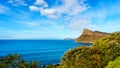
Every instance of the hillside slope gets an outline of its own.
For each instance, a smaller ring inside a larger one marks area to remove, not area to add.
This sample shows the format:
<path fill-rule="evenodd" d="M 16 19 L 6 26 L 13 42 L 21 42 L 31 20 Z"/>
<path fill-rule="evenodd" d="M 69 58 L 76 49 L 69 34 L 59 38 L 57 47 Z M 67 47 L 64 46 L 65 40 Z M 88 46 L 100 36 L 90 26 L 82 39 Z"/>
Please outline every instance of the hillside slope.
<path fill-rule="evenodd" d="M 86 29 L 84 29 L 82 35 L 81 33 L 80 37 L 77 38 L 76 41 L 77 42 L 90 43 L 92 43 L 97 40 L 105 37 L 110 34 L 108 33 L 106 33 L 97 31 L 93 31 Z"/>
<path fill-rule="evenodd" d="M 91 47 L 85 46 L 80 46 L 66 52 L 62 58 L 61 62 L 59 66 L 56 68 L 105 68 L 106 65 L 107 67 L 108 62 L 111 61 L 115 60 L 116 58 L 120 56 L 120 32 L 115 32 L 117 33 L 113 33 L 106 37 L 102 39 L 96 41 Z"/>

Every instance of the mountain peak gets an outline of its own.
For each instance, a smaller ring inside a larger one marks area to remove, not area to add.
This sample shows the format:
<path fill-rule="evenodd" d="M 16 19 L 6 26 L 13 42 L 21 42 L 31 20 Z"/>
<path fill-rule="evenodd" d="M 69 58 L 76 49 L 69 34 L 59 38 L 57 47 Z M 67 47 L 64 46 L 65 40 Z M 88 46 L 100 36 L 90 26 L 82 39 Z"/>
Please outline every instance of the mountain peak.
<path fill-rule="evenodd" d="M 108 33 L 97 31 L 93 31 L 88 29 L 84 29 L 82 35 L 81 33 L 80 37 L 77 38 L 76 41 L 77 42 L 90 43 L 92 43 L 97 40 L 101 38 L 103 38 L 108 35 L 110 34 Z"/>
<path fill-rule="evenodd" d="M 83 34 L 87 34 L 90 35 L 94 32 L 88 29 L 84 29 L 83 32 Z"/>

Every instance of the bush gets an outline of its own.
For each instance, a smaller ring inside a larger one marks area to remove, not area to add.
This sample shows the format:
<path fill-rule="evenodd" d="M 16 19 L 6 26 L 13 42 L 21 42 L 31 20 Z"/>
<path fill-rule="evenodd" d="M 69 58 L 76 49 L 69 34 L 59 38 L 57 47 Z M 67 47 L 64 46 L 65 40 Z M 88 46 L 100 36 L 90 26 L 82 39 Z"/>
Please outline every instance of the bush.
<path fill-rule="evenodd" d="M 104 68 L 120 68 L 120 57 L 119 57 L 113 61 L 110 61 L 106 67 Z"/>
<path fill-rule="evenodd" d="M 117 33 L 114 33 L 107 37 L 103 39 L 101 39 L 95 42 L 92 47 L 94 47 L 102 51 L 104 53 L 102 55 L 103 61 L 101 65 L 103 66 L 101 67 L 105 67 L 109 61 L 113 61 L 114 60 L 119 56 L 120 56 L 120 32 L 115 32 Z"/>
<path fill-rule="evenodd" d="M 99 40 L 94 43 L 91 47 L 83 46 L 77 47 L 73 49 L 66 52 L 63 56 L 61 60 L 60 66 L 57 67 L 60 68 L 103 68 L 107 65 L 109 61 L 115 60 L 119 55 L 120 57 L 120 32 L 115 32 L 117 33 L 109 34 L 111 35 L 107 37 Z"/>
<path fill-rule="evenodd" d="M 99 62 L 100 64 L 102 61 L 102 52 L 95 48 L 93 48 L 84 46 L 80 47 L 82 46 L 78 47 L 67 52 L 66 52 L 62 58 L 62 60 L 60 66 L 57 67 L 60 68 L 100 68 Z"/>
<path fill-rule="evenodd" d="M 40 63 L 38 62 L 25 62 L 24 59 L 23 59 L 17 54 L 12 54 L 14 55 L 9 55 L 1 57 L 0 60 L 0 68 L 40 68 Z"/>
<path fill-rule="evenodd" d="M 56 68 L 56 65 L 50 64 L 51 65 L 48 65 L 44 68 Z"/>

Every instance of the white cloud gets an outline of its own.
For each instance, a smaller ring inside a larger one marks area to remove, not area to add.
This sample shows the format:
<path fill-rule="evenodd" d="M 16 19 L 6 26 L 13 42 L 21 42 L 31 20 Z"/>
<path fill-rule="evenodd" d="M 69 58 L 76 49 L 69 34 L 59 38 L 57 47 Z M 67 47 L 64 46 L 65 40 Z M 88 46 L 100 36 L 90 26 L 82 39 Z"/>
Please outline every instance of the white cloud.
<path fill-rule="evenodd" d="M 76 19 L 78 20 L 74 19 L 73 19 L 70 24 L 69 26 L 71 29 L 80 31 L 86 28 L 90 28 L 91 24 L 91 21 L 86 19 L 78 19 L 80 20 Z"/>
<path fill-rule="evenodd" d="M 23 6 L 27 6 L 27 5 L 24 0 L 8 0 L 8 3 L 12 4 L 14 6 L 18 6 L 22 5 Z"/>
<path fill-rule="evenodd" d="M 119 20 L 117 20 L 118 19 L 113 17 L 116 15 L 120 15 L 120 10 L 119 5 L 120 7 L 120 2 L 115 3 L 111 2 L 110 3 L 108 2 L 109 3 L 105 3 L 99 2 L 101 3 L 96 5 L 97 7 L 99 5 L 99 8 L 95 9 L 94 7 L 93 9 L 93 5 L 90 9 L 90 10 L 76 17 L 71 18 L 73 19 L 70 18 L 69 20 L 73 20 L 76 22 L 71 22 L 69 26 L 71 26 L 69 27 L 75 30 L 80 30 L 84 28 L 82 27 L 86 28 L 90 28 L 89 29 L 102 31 L 107 32 L 107 31 L 111 32 L 115 32 L 114 31 L 119 29 L 120 25 L 118 24 L 114 24 L 115 22 L 118 23 L 120 22 Z M 85 20 L 86 18 L 87 22 L 80 23 L 80 20 Z M 111 20 L 115 19 L 116 21 L 114 22 Z M 111 17 L 112 17 L 112 19 L 108 19 Z M 112 22 L 107 22 L 110 20 Z"/>
<path fill-rule="evenodd" d="M 83 5 L 84 0 L 80 0 L 80 3 L 79 0 L 62 0 L 63 5 L 56 7 L 56 8 L 58 12 L 58 13 L 63 14 L 69 15 L 73 15 L 73 16 L 82 12 L 86 10 L 87 9 L 87 5 L 84 3 Z"/>
<path fill-rule="evenodd" d="M 90 6 L 84 3 L 84 1 L 87 1 L 85 0 L 60 0 L 62 4 L 60 5 L 55 5 L 51 7 L 50 5 L 50 8 L 46 1 L 44 0 L 40 0 L 40 3 L 38 4 L 42 5 L 43 2 L 48 5 L 47 7 L 41 6 L 43 7 L 39 6 L 35 5 L 35 4 L 31 6 L 33 6 L 40 10 L 38 10 L 37 11 L 41 13 L 40 14 L 49 18 L 60 18 L 60 17 L 64 18 L 65 22 L 67 19 L 67 22 L 69 22 L 68 26 L 70 26 L 68 27 L 75 30 L 79 30 L 77 31 L 84 29 L 84 28 L 88 28 L 93 29 L 93 30 L 103 28 L 100 26 L 101 27 L 97 26 L 96 25 L 96 24 L 99 25 L 104 23 L 105 25 L 106 23 L 105 21 L 107 17 L 117 15 L 115 14 L 120 14 L 120 8 L 119 10 L 120 2 L 116 3 L 114 3 L 112 2 L 111 4 L 107 3 L 102 3 L 100 0 L 100 4 L 95 4 L 97 5 L 97 9 L 93 8 L 95 6 Z M 31 11 L 35 10 L 36 12 L 36 10 L 37 9 L 34 9 Z M 86 10 L 91 9 L 88 11 Z M 109 10 L 111 11 L 108 11 Z M 85 11 L 87 12 L 84 12 Z M 85 13 L 82 13 L 83 12 Z"/>
<path fill-rule="evenodd" d="M 56 12 L 55 11 L 54 9 L 43 9 L 45 10 L 41 10 L 41 14 L 46 15 L 52 15 Z"/>
<path fill-rule="evenodd" d="M 84 0 L 79 0 L 81 1 L 77 0 L 61 0 L 62 5 L 58 5 L 60 6 L 56 5 L 50 8 L 47 7 L 49 7 L 47 3 L 48 2 L 46 2 L 43 0 L 36 0 L 35 4 L 29 7 L 31 7 L 35 9 L 31 9 L 31 8 L 29 9 L 33 11 L 33 10 L 37 11 L 35 10 L 39 8 L 41 10 L 36 10 L 42 14 L 40 15 L 46 16 L 52 18 L 58 18 L 64 14 L 64 15 L 69 16 L 73 16 L 77 15 L 82 12 L 86 10 L 87 10 L 88 6 L 82 2 L 84 2 Z M 39 7 L 35 5 L 41 5 L 43 6 L 39 6 Z M 46 5 L 48 6 L 45 6 Z"/>
<path fill-rule="evenodd" d="M 50 18 L 57 18 L 56 14 L 56 10 L 54 9 L 42 9 L 40 10 L 41 14 L 42 15 L 46 16 Z"/>
<path fill-rule="evenodd" d="M 40 9 L 38 7 L 34 6 L 29 6 L 29 9 L 32 11 L 39 11 Z"/>
<path fill-rule="evenodd" d="M 85 28 L 87 28 L 90 23 L 90 21 L 84 19 L 83 21 L 81 18 L 75 18 L 81 13 L 87 10 L 88 9 L 88 5 L 83 2 L 86 0 L 60 0 L 62 4 L 60 5 L 54 5 L 54 6 L 49 8 L 49 6 L 45 0 L 36 0 L 36 2 L 34 3 L 35 4 L 29 7 L 31 11 L 36 11 L 41 12 L 39 13 L 43 16 L 47 16 L 46 17 L 55 19 L 61 17 L 61 16 L 65 18 L 66 19 L 64 20 L 69 19 L 68 22 L 71 23 L 67 26 L 69 26 L 69 28 L 73 29 L 77 29 L 77 30 Z M 39 6 L 36 5 L 43 5 L 38 7 Z M 47 7 L 43 6 L 46 5 L 47 5 Z"/>
<path fill-rule="evenodd" d="M 35 0 L 37 1 L 33 4 L 38 5 L 40 5 L 44 7 L 48 7 L 48 4 L 43 0 Z"/>
<path fill-rule="evenodd" d="M 6 14 L 9 10 L 9 8 L 1 4 L 0 5 L 0 13 L 2 14 Z"/>

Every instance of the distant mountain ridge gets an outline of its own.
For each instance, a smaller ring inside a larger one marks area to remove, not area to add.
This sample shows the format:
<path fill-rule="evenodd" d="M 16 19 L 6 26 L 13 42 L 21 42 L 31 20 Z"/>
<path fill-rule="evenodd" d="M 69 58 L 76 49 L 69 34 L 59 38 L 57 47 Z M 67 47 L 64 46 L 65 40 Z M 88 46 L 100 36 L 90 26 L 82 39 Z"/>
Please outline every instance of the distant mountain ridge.
<path fill-rule="evenodd" d="M 74 40 L 71 38 L 64 38 L 64 40 Z"/>
<path fill-rule="evenodd" d="M 76 39 L 76 42 L 91 43 L 92 43 L 97 40 L 101 38 L 103 38 L 107 36 L 108 35 L 110 34 L 108 33 L 97 31 L 92 31 L 88 29 L 84 29 L 82 34 Z"/>

